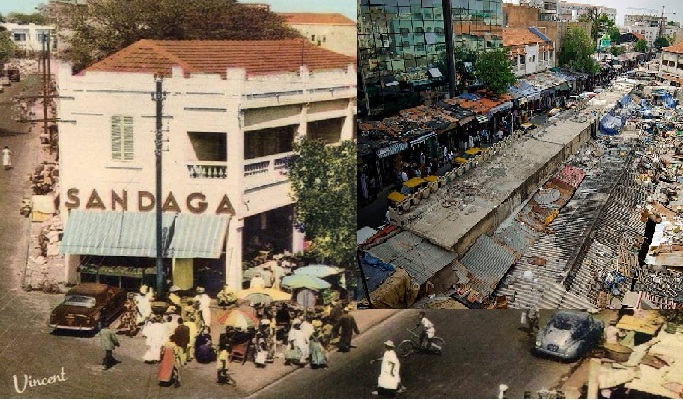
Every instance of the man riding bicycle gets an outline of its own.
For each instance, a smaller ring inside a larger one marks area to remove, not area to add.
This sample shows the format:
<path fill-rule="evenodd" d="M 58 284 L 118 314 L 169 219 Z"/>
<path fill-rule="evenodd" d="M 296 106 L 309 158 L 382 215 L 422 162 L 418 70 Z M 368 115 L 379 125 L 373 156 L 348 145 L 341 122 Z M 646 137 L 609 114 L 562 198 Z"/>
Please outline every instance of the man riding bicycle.
<path fill-rule="evenodd" d="M 420 343 L 423 350 L 427 350 L 431 349 L 433 339 L 435 335 L 435 328 L 432 322 L 426 318 L 426 313 L 422 311 L 419 314 L 420 322 L 416 325 L 422 328 L 420 335 Z"/>

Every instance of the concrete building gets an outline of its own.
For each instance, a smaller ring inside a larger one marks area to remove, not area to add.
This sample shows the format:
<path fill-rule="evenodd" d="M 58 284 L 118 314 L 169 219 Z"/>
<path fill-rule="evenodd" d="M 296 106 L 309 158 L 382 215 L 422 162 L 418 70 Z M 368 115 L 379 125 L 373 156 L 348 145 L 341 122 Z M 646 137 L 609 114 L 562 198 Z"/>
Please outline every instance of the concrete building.
<path fill-rule="evenodd" d="M 316 45 L 335 52 L 346 55 L 356 57 L 357 53 L 357 33 L 356 22 L 339 13 L 280 13 L 286 20 L 287 24 L 298 31 Z"/>
<path fill-rule="evenodd" d="M 116 285 L 136 272 L 137 285 L 154 263 L 154 207 L 157 201 L 163 201 L 165 264 L 175 284 L 185 289 L 199 283 L 215 292 L 224 282 L 236 289 L 242 288 L 244 263 L 266 254 L 303 250 L 304 235 L 293 227 L 294 206 L 286 173 L 288 160 L 293 156 L 292 146 L 297 137 L 319 138 L 329 143 L 355 138 L 356 86 L 355 58 L 340 55 L 298 39 L 273 41 L 163 41 L 141 40 L 73 76 L 68 65 L 60 66 L 57 78 L 60 143 L 60 214 L 66 225 L 61 250 L 66 256 L 66 281 L 92 280 L 93 270 L 107 265 Z M 162 74 L 165 97 L 163 108 L 162 199 L 155 199 L 155 103 L 149 96 L 155 89 L 155 74 Z"/>
<path fill-rule="evenodd" d="M 650 47 L 653 46 L 654 41 L 660 36 L 660 31 L 665 34 L 665 30 L 661 29 L 667 25 L 667 17 L 663 16 L 644 14 L 627 14 L 624 18 L 624 28 L 626 32 L 637 33 L 642 34 Z"/>
<path fill-rule="evenodd" d="M 477 51 L 501 47 L 503 25 L 502 0 L 450 0 L 450 10 L 443 10 L 449 5 L 441 0 L 359 0 L 358 32 L 359 72 L 363 85 L 359 97 L 364 98 L 369 115 L 393 111 L 420 104 L 419 93 L 427 90 L 448 91 L 448 82 L 446 75 L 446 15 L 452 15 L 453 31 L 453 46 Z"/>
<path fill-rule="evenodd" d="M 504 46 L 510 48 L 510 56 L 515 65 L 514 70 L 516 76 L 521 77 L 525 75 L 541 72 L 549 69 L 555 66 L 555 51 L 553 42 L 536 28 L 532 27 L 527 29 L 519 28 L 507 28 L 503 30 L 503 38 Z"/>
<path fill-rule="evenodd" d="M 683 85 L 683 43 L 679 43 L 675 45 L 663 48 L 660 58 L 661 62 L 660 73 L 660 77 L 663 81 L 678 85 Z"/>
<path fill-rule="evenodd" d="M 34 52 L 43 50 L 43 42 L 46 37 L 51 37 L 51 51 L 56 52 L 58 49 L 58 44 L 57 37 L 55 34 L 55 27 L 50 25 L 37 25 L 33 23 L 27 24 L 8 23 L 0 23 L 0 26 L 6 29 L 10 34 L 10 38 L 21 51 L 30 51 Z"/>
<path fill-rule="evenodd" d="M 606 14 L 611 20 L 616 22 L 616 16 L 617 12 L 615 8 L 596 5 L 563 1 L 560 1 L 559 6 L 559 19 L 566 21 L 570 21 L 577 22 L 581 16 L 589 13 L 592 9 L 596 9 L 598 14 Z"/>

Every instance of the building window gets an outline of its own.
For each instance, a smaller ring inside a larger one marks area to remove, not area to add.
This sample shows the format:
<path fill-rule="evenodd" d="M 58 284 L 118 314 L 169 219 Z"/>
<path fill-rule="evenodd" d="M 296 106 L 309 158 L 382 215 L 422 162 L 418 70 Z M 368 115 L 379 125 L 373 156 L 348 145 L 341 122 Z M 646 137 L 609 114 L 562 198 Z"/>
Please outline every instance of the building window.
<path fill-rule="evenodd" d="M 311 35 L 311 41 L 315 41 L 315 35 Z"/>
<path fill-rule="evenodd" d="M 14 33 L 13 36 L 15 42 L 25 41 L 27 40 L 27 36 L 26 33 Z"/>
<path fill-rule="evenodd" d="M 111 150 L 112 160 L 119 161 L 130 161 L 134 159 L 133 120 L 133 116 L 126 116 L 116 115 L 111 117 Z"/>

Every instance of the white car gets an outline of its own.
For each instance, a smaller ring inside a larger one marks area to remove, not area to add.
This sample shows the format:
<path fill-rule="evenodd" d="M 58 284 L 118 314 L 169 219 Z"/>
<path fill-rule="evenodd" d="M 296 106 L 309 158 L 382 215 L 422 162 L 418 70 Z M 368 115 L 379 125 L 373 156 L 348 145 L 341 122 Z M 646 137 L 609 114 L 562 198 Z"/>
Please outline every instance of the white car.
<path fill-rule="evenodd" d="M 11 85 L 11 81 L 10 81 L 9 77 L 5 76 L 1 77 L 0 78 L 0 86 L 4 87 L 5 86 L 9 86 Z"/>

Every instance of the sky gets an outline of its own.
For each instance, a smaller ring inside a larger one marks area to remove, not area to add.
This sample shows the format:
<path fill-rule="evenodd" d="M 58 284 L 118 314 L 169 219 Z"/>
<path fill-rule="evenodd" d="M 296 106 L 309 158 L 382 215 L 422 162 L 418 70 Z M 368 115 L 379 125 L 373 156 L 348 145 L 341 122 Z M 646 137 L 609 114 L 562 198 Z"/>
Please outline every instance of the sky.
<path fill-rule="evenodd" d="M 275 12 L 337 12 L 345 15 L 355 21 L 357 17 L 356 8 L 357 0 L 242 0 L 242 2 L 249 3 L 266 3 L 271 5 L 271 10 Z M 39 4 L 48 2 L 46 0 L 0 0 L 0 14 L 5 15 L 10 12 L 31 13 L 35 11 L 35 7 Z"/>

